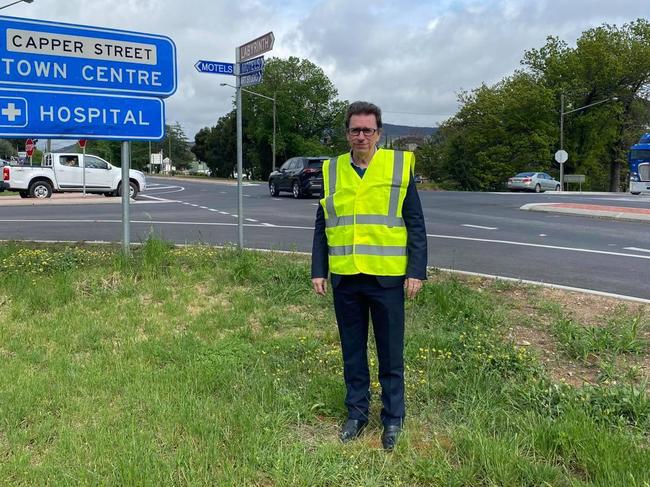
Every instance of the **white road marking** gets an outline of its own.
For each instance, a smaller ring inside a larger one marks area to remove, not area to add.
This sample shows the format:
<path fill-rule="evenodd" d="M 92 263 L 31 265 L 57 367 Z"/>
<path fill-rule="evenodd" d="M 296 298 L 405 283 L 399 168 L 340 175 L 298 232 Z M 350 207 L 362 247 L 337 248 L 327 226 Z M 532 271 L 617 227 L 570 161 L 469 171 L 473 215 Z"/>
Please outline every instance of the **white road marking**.
<path fill-rule="evenodd" d="M 650 249 L 639 248 L 635 247 L 626 247 L 623 249 L 628 250 L 642 252 L 650 253 Z"/>
<path fill-rule="evenodd" d="M 219 211 L 220 214 L 225 215 L 229 215 L 229 213 L 227 212 Z"/>
<path fill-rule="evenodd" d="M 499 240 L 474 238 L 446 235 L 427 234 L 427 237 L 436 238 L 461 240 L 494 243 L 506 245 L 523 246 L 539 248 L 544 248 L 554 250 L 561 250 L 577 252 L 600 254 L 616 256 L 637 258 L 646 259 L 650 259 L 650 256 L 605 251 L 579 248 L 574 248 L 568 247 L 547 245 L 530 243 Z"/>
<path fill-rule="evenodd" d="M 207 210 L 209 210 L 209 208 L 204 206 L 199 206 L 199 208 Z"/>
<path fill-rule="evenodd" d="M 163 186 L 161 185 L 159 186 L 155 184 L 147 184 L 147 191 L 150 190 L 154 190 L 158 191 L 159 190 L 173 189 L 177 189 L 180 187 L 178 186 Z"/>
<path fill-rule="evenodd" d="M 539 234 L 540 237 L 545 237 L 548 235 L 544 234 Z"/>
<path fill-rule="evenodd" d="M 263 223 L 260 225 L 267 227 L 276 227 L 276 225 L 268 223 Z"/>
<path fill-rule="evenodd" d="M 143 198 L 146 198 L 158 201 L 158 202 L 162 202 L 179 203 L 179 201 L 177 200 L 170 200 L 165 198 L 161 198 L 149 195 L 141 194 L 139 196 Z"/>
<path fill-rule="evenodd" d="M 258 221 L 258 220 L 247 218 L 245 220 L 250 222 L 257 223 Z"/>
<path fill-rule="evenodd" d="M 466 227 L 479 229 L 490 230 L 496 230 L 499 228 L 495 227 L 490 227 L 477 225 L 467 224 L 463 224 L 460 226 Z"/>

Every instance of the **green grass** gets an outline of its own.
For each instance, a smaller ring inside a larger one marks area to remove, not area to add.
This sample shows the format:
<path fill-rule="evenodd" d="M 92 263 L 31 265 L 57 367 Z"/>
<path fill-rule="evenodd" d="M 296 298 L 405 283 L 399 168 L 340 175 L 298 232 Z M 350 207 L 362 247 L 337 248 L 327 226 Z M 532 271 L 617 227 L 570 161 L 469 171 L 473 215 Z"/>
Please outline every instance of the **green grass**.
<path fill-rule="evenodd" d="M 393 454 L 380 450 L 379 387 L 373 377 L 373 420 L 361 439 L 348 445 L 339 444 L 336 433 L 345 416 L 341 359 L 331 297 L 319 298 L 311 292 L 308 263 L 302 256 L 197 247 L 176 248 L 152 239 L 126 260 L 113 248 L 0 244 L 0 483 L 10 485 L 80 484 L 123 485 L 366 486 L 617 485 L 642 486 L 650 484 L 650 402 L 644 387 L 633 380 L 578 388 L 552 381 L 534 353 L 506 338 L 513 319 L 489 288 L 477 290 L 454 278 L 435 278 L 407 308 L 406 362 L 408 413 L 405 435 Z M 634 333 L 630 316 L 611 323 L 610 337 L 597 337 L 559 323 L 559 340 L 564 344 L 594 341 L 596 345 L 567 347 L 567 359 L 589 353 L 648 355 L 647 344 L 638 337 L 646 323 L 641 315 Z M 376 376 L 376 360 L 371 352 L 371 368 Z M 590 339 L 565 339 L 585 335 Z"/>

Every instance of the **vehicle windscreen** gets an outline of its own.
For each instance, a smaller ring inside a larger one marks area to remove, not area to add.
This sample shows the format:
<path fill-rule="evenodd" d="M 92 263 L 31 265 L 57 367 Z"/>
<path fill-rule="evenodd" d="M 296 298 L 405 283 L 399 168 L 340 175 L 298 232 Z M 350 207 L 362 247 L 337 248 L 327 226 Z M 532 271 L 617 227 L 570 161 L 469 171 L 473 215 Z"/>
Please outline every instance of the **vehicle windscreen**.
<path fill-rule="evenodd" d="M 308 163 L 308 167 L 314 169 L 321 169 L 323 164 L 323 161 L 321 160 L 309 160 Z"/>
<path fill-rule="evenodd" d="M 633 160 L 650 160 L 650 149 L 633 149 L 632 151 L 631 149 L 630 159 Z"/>
<path fill-rule="evenodd" d="M 536 173 L 530 172 L 521 172 L 523 173 L 519 173 L 514 177 L 530 177 L 534 175 Z"/>

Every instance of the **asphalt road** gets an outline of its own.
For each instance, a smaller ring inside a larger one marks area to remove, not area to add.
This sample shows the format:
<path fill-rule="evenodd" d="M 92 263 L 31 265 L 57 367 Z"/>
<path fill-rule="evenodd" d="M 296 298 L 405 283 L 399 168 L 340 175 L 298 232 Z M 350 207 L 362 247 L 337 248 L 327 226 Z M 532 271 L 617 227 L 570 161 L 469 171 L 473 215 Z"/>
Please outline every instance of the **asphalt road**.
<path fill-rule="evenodd" d="M 427 226 L 430 266 L 543 282 L 650 299 L 650 223 L 603 220 L 578 216 L 520 211 L 520 207 L 526 203 L 547 202 L 577 202 L 650 208 L 650 198 L 627 195 L 581 196 L 549 194 L 439 192 L 420 191 Z M 234 184 L 155 178 L 149 178 L 150 187 L 131 207 L 131 241 L 142 241 L 152 233 L 177 243 L 229 244 L 237 241 L 237 188 Z M 121 208 L 118 202 L 108 204 L 33 206 L 0 206 L 0 239 L 115 241 L 121 241 Z M 270 198 L 266 184 L 244 184 L 245 243 L 247 247 L 310 252 L 314 217 L 318 202 L 316 198 L 295 200 L 287 193 L 278 198 Z"/>

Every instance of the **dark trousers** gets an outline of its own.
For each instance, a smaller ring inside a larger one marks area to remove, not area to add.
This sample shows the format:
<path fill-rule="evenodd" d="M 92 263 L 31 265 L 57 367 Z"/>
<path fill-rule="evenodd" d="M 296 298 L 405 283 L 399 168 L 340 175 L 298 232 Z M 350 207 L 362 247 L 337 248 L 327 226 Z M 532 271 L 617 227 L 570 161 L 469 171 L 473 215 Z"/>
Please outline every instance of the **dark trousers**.
<path fill-rule="evenodd" d="M 381 419 L 384 425 L 401 425 L 405 415 L 404 390 L 404 362 L 403 358 L 404 338 L 404 292 L 403 285 L 388 287 L 382 287 L 374 276 L 363 275 L 343 276 L 340 282 L 333 290 L 335 310 L 342 347 L 345 380 L 347 393 L 345 401 L 350 419 L 367 420 L 370 396 L 370 379 L 368 366 L 367 349 L 369 314 L 372 319 L 379 364 L 379 380 L 382 390 L 381 398 L 383 404 Z"/>

